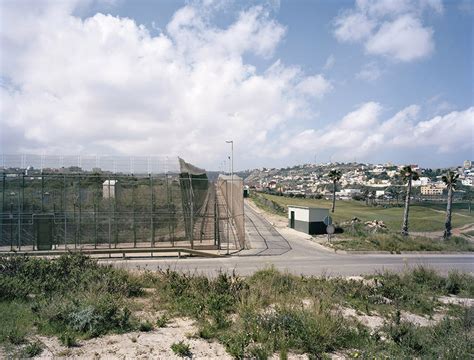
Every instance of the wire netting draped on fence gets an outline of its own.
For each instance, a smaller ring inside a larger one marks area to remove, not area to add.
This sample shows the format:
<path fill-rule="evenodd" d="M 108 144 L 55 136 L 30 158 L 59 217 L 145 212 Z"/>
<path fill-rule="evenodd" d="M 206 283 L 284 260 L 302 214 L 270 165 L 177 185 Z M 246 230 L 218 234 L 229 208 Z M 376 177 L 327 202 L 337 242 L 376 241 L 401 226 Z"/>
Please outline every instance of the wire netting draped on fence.
<path fill-rule="evenodd" d="M 207 215 L 207 202 L 210 201 L 210 197 L 209 192 L 211 191 L 207 175 L 205 171 L 185 162 L 183 159 L 179 158 L 180 166 L 180 181 L 182 197 L 182 206 L 184 213 L 186 238 L 190 239 L 191 242 L 196 237 L 195 230 L 199 217 L 201 219 Z"/>
<path fill-rule="evenodd" d="M 231 221 L 233 231 L 235 231 L 235 237 L 238 243 L 237 245 L 241 250 L 245 245 L 245 225 L 244 212 L 243 189 L 243 180 L 239 177 L 235 175 L 231 176 L 220 175 L 217 182 L 217 186 L 224 199 Z"/>

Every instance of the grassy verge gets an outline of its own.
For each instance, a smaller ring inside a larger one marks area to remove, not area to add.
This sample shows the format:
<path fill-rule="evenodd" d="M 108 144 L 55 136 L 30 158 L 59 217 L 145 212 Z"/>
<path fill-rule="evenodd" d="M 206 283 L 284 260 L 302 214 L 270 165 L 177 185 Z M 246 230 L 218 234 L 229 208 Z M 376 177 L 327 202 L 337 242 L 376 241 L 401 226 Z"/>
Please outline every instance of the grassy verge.
<path fill-rule="evenodd" d="M 339 201 L 336 206 L 336 213 L 331 215 L 336 223 L 345 231 L 334 238 L 330 246 L 340 250 L 365 251 L 388 251 L 394 253 L 405 251 L 463 251 L 467 252 L 474 251 L 474 243 L 463 237 L 454 236 L 447 240 L 422 236 L 401 236 L 399 229 L 403 209 L 396 208 L 390 209 L 371 207 L 356 201 Z M 293 198 L 287 198 L 265 194 L 258 194 L 252 193 L 252 199 L 256 205 L 266 212 L 286 216 L 286 208 L 288 204 L 329 207 L 329 202 L 322 200 Z M 441 228 L 439 224 L 443 215 L 433 210 L 431 206 L 424 208 L 413 206 L 410 211 L 410 229 L 427 232 Z M 364 225 L 364 221 L 381 220 L 388 226 L 383 229 L 379 229 L 375 232 Z M 474 218 L 458 214 L 458 220 L 462 219 L 460 226 L 474 222 Z M 362 221 L 354 225 L 349 224 L 351 220 L 356 217 Z M 432 215 L 434 224 L 430 221 Z"/>
<path fill-rule="evenodd" d="M 128 305 L 131 297 L 141 295 L 141 287 L 127 272 L 99 265 L 94 261 L 83 255 L 66 255 L 54 260 L 49 260 L 25 257 L 0 257 L 0 317 L 2 325 L 0 332 L 0 344 L 5 344 L 11 351 L 12 357 L 24 357 L 23 351 L 33 346 L 30 340 L 34 334 L 54 335 L 59 337 L 63 344 L 69 346 L 74 344 L 77 338 L 89 338 L 112 332 L 125 332 L 137 328 L 139 322 L 132 317 Z M 14 345 L 23 345 L 18 348 L 14 349 Z"/>
<path fill-rule="evenodd" d="M 152 331 L 154 326 L 165 327 L 172 318 L 185 316 L 196 320 L 198 328 L 197 337 L 220 341 L 234 358 L 266 359 L 276 353 L 284 360 L 289 353 L 306 353 L 311 358 L 324 358 L 335 352 L 341 352 L 350 357 L 375 358 L 471 358 L 473 351 L 474 311 L 457 305 L 444 305 L 438 300 L 440 296 L 451 295 L 474 298 L 474 277 L 453 271 L 446 278 L 427 268 L 421 267 L 399 274 L 386 272 L 369 276 L 362 280 L 338 278 L 295 276 L 279 272 L 272 268 L 260 271 L 247 278 L 223 273 L 214 278 L 184 274 L 168 271 L 149 272 L 132 276 L 126 272 L 99 265 L 82 255 L 68 255 L 55 260 L 44 260 L 32 258 L 0 258 L 0 344 L 11 357 L 27 358 L 41 351 L 41 344 L 34 339 L 37 334 L 57 336 L 64 346 L 74 346 L 78 340 L 110 333 L 122 333 L 132 331 Z M 404 311 L 429 318 L 441 313 L 445 317 L 435 326 L 422 328 L 405 321 L 401 315 Z M 351 308 L 358 313 L 383 318 L 383 324 L 375 329 L 366 327 L 356 318 L 345 316 L 342 309 Z M 156 324 L 133 317 L 133 310 L 143 310 L 142 296 L 148 298 L 155 312 Z M 191 350 L 187 344 L 178 342 L 172 345 L 175 354 L 188 356 Z M 156 318 L 158 312 L 166 314 Z"/>
<path fill-rule="evenodd" d="M 312 358 L 321 358 L 332 352 L 341 351 L 357 356 L 372 358 L 379 354 L 390 358 L 422 356 L 430 358 L 438 353 L 466 356 L 472 351 L 472 312 L 467 313 L 454 305 L 450 309 L 451 316 L 432 329 L 421 328 L 396 318 L 401 310 L 428 316 L 432 316 L 441 305 L 437 300 L 438 296 L 452 294 L 474 297 L 473 277 L 453 272 L 446 279 L 425 268 L 420 268 L 401 274 L 383 273 L 371 277 L 365 282 L 335 278 L 299 277 L 281 273 L 271 268 L 257 273 L 247 279 L 221 274 L 216 279 L 165 272 L 160 274 L 160 281 L 157 285 L 160 300 L 171 314 L 189 316 L 197 320 L 199 327 L 198 336 L 205 339 L 216 339 L 224 344 L 228 352 L 236 358 L 252 358 L 265 359 L 277 352 L 283 360 L 289 352 L 306 353 Z M 341 307 L 351 307 L 364 314 L 382 314 L 385 319 L 385 325 L 373 333 L 356 321 L 346 318 L 337 310 Z M 449 331 L 449 337 L 444 336 Z"/>
<path fill-rule="evenodd" d="M 403 216 L 403 207 L 393 207 L 367 206 L 364 202 L 358 201 L 336 201 L 336 211 L 331 216 L 335 222 L 340 223 L 351 220 L 355 216 L 363 221 L 381 220 L 387 225 L 390 230 L 396 231 L 400 230 Z M 444 211 L 437 208 L 429 204 L 425 205 L 416 204 L 410 207 L 410 230 L 416 232 L 425 232 L 440 231 L 444 230 L 444 224 L 445 216 Z M 278 212 L 286 217 L 286 208 L 289 204 L 314 207 L 331 208 L 331 202 L 323 199 L 311 199 L 293 198 L 264 194 L 256 194 L 255 196 L 261 199 L 255 202 L 260 205 L 267 200 L 273 202 L 283 209 L 283 211 Z M 465 225 L 474 223 L 474 214 L 470 214 L 465 210 L 455 208 L 453 214 L 452 222 L 454 227 L 460 227 Z M 263 206 L 263 210 L 268 210 L 268 206 Z"/>
<path fill-rule="evenodd" d="M 363 251 L 388 251 L 394 253 L 398 253 L 402 251 L 462 251 L 469 252 L 474 251 L 474 244 L 463 237 L 453 236 L 447 240 L 440 238 L 431 238 L 420 236 L 410 236 L 406 237 L 396 232 L 388 230 L 380 229 L 375 232 L 369 229 L 362 224 L 351 225 L 343 226 L 344 232 L 333 239 L 329 245 L 337 249 Z"/>

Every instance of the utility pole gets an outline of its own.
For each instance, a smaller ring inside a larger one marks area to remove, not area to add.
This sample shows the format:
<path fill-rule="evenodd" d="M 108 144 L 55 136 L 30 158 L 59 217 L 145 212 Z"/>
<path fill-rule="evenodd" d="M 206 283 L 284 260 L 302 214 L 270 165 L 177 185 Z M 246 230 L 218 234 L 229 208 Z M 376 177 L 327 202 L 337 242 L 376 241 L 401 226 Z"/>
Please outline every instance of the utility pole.
<path fill-rule="evenodd" d="M 233 201 L 233 158 L 234 160 L 233 151 L 233 140 L 229 140 L 225 142 L 231 144 L 231 178 L 230 197 L 230 204 L 232 207 Z M 233 213 L 231 213 L 231 208 L 228 203 L 229 218 L 233 218 Z M 229 249 L 230 237 L 228 238 L 227 249 L 227 254 L 229 254 Z M 231 222 L 230 220 L 229 224 L 230 226 L 230 222 Z"/>

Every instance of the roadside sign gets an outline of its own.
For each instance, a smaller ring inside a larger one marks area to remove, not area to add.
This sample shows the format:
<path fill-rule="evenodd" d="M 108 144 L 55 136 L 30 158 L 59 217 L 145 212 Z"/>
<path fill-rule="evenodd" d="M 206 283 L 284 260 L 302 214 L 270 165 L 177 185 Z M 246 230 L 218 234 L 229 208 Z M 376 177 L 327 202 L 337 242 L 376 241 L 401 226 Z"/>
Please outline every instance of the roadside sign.
<path fill-rule="evenodd" d="M 327 234 L 329 234 L 330 235 L 335 233 L 335 226 L 331 224 L 327 226 L 326 230 Z"/>
<path fill-rule="evenodd" d="M 332 224 L 332 218 L 330 216 L 326 216 L 324 219 L 324 223 L 327 227 L 328 226 Z"/>

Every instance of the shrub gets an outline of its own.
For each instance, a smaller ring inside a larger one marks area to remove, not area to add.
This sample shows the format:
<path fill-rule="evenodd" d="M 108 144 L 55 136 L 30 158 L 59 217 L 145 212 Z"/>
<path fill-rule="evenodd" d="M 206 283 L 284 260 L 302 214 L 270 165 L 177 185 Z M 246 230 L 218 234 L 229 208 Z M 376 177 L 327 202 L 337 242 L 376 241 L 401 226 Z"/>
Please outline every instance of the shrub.
<path fill-rule="evenodd" d="M 321 356 L 326 352 L 341 348 L 348 348 L 355 345 L 357 337 L 364 339 L 368 334 L 359 332 L 351 326 L 340 316 L 331 314 L 329 310 L 319 313 L 297 309 L 283 309 L 261 314 L 250 311 L 242 314 L 242 322 L 238 331 L 230 330 L 220 337 L 228 352 L 234 357 L 257 356 L 254 352 L 258 350 L 260 355 L 268 354 L 277 351 L 285 351 L 292 348 L 317 356 Z M 248 346 L 252 343 L 265 344 L 265 348 L 252 346 Z"/>
<path fill-rule="evenodd" d="M 268 359 L 269 355 L 268 351 L 262 346 L 258 345 L 254 345 L 250 347 L 248 351 L 248 354 L 251 359 L 260 360 L 264 360 Z"/>
<path fill-rule="evenodd" d="M 149 332 L 153 330 L 153 326 L 149 321 L 145 321 L 145 322 L 140 323 L 139 327 L 139 331 L 145 332 Z"/>
<path fill-rule="evenodd" d="M 246 285 L 245 281 L 235 276 L 224 273 L 220 273 L 215 279 L 211 279 L 201 276 L 192 276 L 185 274 L 181 274 L 167 270 L 161 274 L 162 280 L 159 285 L 160 289 L 160 293 L 163 297 L 170 305 L 172 309 L 182 314 L 199 319 L 211 318 L 223 328 L 226 324 L 226 314 L 234 311 L 236 305 L 240 299 L 241 294 Z"/>
<path fill-rule="evenodd" d="M 71 347 L 77 346 L 77 340 L 74 334 L 70 332 L 66 331 L 59 336 L 59 340 L 62 345 L 68 347 L 68 348 Z"/>
<path fill-rule="evenodd" d="M 121 299 L 111 294 L 95 294 L 83 293 L 79 295 L 77 293 L 67 297 L 61 297 L 55 298 L 51 301 L 44 301 L 38 304 L 38 315 L 41 320 L 39 327 L 41 331 L 52 334 L 61 334 L 66 328 L 72 332 L 91 337 L 95 337 L 110 332 L 122 332 L 134 329 L 130 311 L 123 303 Z"/>
<path fill-rule="evenodd" d="M 171 346 L 171 350 L 177 355 L 183 357 L 190 357 L 192 354 L 190 350 L 190 348 L 188 344 L 184 343 L 184 341 L 179 341 L 181 342 L 173 343 Z"/>
<path fill-rule="evenodd" d="M 426 341 L 423 337 L 423 332 L 419 330 L 416 326 L 410 323 L 406 322 L 400 322 L 397 324 L 395 323 L 389 326 L 387 331 L 392 340 L 398 345 L 403 348 L 407 348 L 411 352 L 415 354 L 421 354 L 424 349 L 424 345 Z"/>
<path fill-rule="evenodd" d="M 7 338 L 10 343 L 16 345 L 20 345 L 25 343 L 26 341 L 26 332 L 25 332 L 20 329 L 16 327 L 13 327 L 8 333 Z"/>
<path fill-rule="evenodd" d="M 156 320 L 156 324 L 159 328 L 163 328 L 167 326 L 169 319 L 167 315 L 165 313 Z"/>
<path fill-rule="evenodd" d="M 23 342 L 27 334 L 29 333 L 33 326 L 35 318 L 30 309 L 28 304 L 19 301 L 17 302 L 0 302 L 0 344 L 5 342 L 14 343 L 19 343 Z"/>
<path fill-rule="evenodd" d="M 124 270 L 115 269 L 110 266 L 99 265 L 96 261 L 80 253 L 59 256 L 61 257 L 53 260 L 22 256 L 14 256 L 10 257 L 0 256 L 0 267 L 2 271 L 0 275 L 0 300 L 27 299 L 29 295 L 53 296 L 57 294 L 64 294 L 73 291 L 91 290 L 119 294 L 126 296 L 136 296 L 141 294 L 142 289 L 137 279 L 130 275 Z"/>
<path fill-rule="evenodd" d="M 35 341 L 35 342 L 27 344 L 22 351 L 22 357 L 31 358 L 36 356 L 42 353 L 43 349 L 43 345 L 40 341 Z"/>

